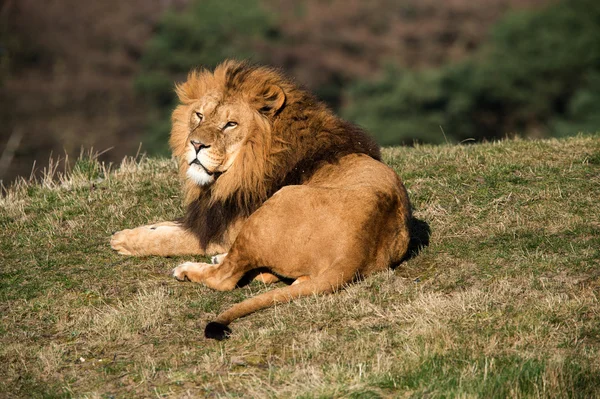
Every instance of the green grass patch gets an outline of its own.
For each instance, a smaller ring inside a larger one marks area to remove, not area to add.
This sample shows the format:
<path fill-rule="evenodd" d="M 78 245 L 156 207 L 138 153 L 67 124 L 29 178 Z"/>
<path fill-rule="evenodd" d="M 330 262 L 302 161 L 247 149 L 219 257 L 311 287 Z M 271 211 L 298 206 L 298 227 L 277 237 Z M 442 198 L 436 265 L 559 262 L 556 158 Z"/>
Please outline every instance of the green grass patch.
<path fill-rule="evenodd" d="M 533 397 L 548 397 L 555 396 L 585 398 L 593 396 L 597 392 L 595 388 L 600 382 L 600 374 L 587 363 L 570 358 L 560 362 L 553 362 L 546 359 L 524 358 L 517 355 L 473 358 L 460 352 L 437 355 L 423 359 L 416 367 L 405 372 L 391 373 L 374 384 L 387 391 L 395 391 L 402 390 L 410 393 L 409 397 L 455 397 L 466 396 L 493 398 L 503 398 L 516 396 Z"/>
<path fill-rule="evenodd" d="M 175 265 L 201 257 L 145 258 L 122 257 L 112 252 L 108 243 L 112 232 L 152 222 L 175 219 L 183 214 L 175 162 L 164 159 L 127 160 L 118 168 L 108 168 L 92 159 L 78 160 L 72 173 L 12 187 L 0 201 L 0 391 L 14 397 L 232 397 L 367 398 L 408 397 L 530 397 L 583 398 L 600 396 L 600 213 L 597 206 L 600 195 L 600 134 L 543 141 L 516 140 L 463 146 L 423 146 L 383 149 L 384 160 L 396 170 L 406 183 L 414 207 L 421 250 L 395 270 L 372 276 L 334 295 L 307 298 L 259 312 L 235 322 L 233 336 L 226 342 L 206 341 L 202 335 L 204 324 L 229 305 L 273 288 L 255 282 L 231 292 L 215 292 L 200 285 L 176 283 L 168 274 Z"/>

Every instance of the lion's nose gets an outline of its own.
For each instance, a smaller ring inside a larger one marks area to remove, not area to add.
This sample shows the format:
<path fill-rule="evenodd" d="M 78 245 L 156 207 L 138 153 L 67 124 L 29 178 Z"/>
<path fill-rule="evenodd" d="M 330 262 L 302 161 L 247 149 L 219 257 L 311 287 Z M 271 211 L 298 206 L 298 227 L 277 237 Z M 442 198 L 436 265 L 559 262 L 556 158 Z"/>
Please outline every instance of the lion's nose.
<path fill-rule="evenodd" d="M 205 148 L 209 148 L 210 147 L 209 145 L 205 145 L 200 142 L 196 140 L 191 140 L 190 142 L 193 146 L 195 149 L 196 153 Z"/>

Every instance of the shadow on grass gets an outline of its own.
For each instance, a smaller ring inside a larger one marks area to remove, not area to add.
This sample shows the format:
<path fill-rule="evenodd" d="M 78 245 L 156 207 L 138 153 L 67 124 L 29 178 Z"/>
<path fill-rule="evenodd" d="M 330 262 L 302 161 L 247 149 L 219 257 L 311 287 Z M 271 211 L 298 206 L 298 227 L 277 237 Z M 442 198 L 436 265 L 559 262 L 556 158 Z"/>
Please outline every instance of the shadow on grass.
<path fill-rule="evenodd" d="M 272 273 L 271 269 L 264 267 L 254 269 L 246 273 L 238 282 L 236 286 L 238 288 L 246 286 L 252 282 L 260 273 Z M 290 285 L 294 282 L 294 279 L 287 278 L 282 276 L 277 276 L 280 278 L 280 282 Z"/>
<path fill-rule="evenodd" d="M 431 230 L 429 225 L 426 221 L 413 217 L 409 226 L 410 232 L 410 240 L 408 249 L 406 254 L 399 263 L 392 265 L 392 269 L 396 269 L 400 264 L 416 257 L 425 248 L 429 246 L 430 240 Z"/>

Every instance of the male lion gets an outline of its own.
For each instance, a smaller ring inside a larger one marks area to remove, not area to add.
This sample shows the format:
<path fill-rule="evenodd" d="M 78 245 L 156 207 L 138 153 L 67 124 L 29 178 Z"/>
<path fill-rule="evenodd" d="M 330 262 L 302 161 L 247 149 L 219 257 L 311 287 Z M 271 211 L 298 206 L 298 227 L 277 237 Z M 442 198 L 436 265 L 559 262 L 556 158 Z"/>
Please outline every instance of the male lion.
<path fill-rule="evenodd" d="M 179 172 L 183 179 L 187 212 L 181 221 L 144 226 L 116 233 L 111 239 L 111 246 L 121 254 L 140 255 L 222 254 L 213 258 L 214 264 L 186 262 L 173 270 L 176 279 L 203 283 L 216 290 L 232 290 L 243 277 L 258 277 L 267 283 L 282 278 L 295 280 L 293 284 L 245 300 L 222 313 L 206 327 L 205 337 L 223 339 L 231 333 L 227 326 L 234 320 L 260 309 L 311 294 L 333 292 L 350 282 L 400 262 L 407 251 L 409 240 L 410 205 L 405 188 L 395 172 L 381 162 L 378 146 L 363 130 L 338 118 L 322 103 L 274 70 L 233 61 L 226 61 L 211 72 L 205 70 L 192 72 L 185 83 L 175 88 L 181 103 L 173 112 L 170 145 L 179 163 Z"/>

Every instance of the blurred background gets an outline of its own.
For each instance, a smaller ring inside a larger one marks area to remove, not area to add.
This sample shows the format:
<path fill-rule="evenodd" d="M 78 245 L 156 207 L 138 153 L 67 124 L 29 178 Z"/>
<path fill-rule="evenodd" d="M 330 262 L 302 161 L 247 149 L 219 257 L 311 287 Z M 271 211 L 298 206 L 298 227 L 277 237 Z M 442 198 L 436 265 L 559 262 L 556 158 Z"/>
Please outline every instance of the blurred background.
<path fill-rule="evenodd" d="M 28 177 L 48 164 L 49 157 L 75 159 L 83 149 L 94 149 L 104 161 L 119 162 L 124 156 L 142 153 L 168 155 L 169 116 L 174 106 L 173 84 L 183 80 L 190 69 L 201 65 L 211 68 L 226 58 L 247 58 L 259 63 L 277 66 L 315 93 L 341 115 L 367 128 L 383 146 L 492 140 L 516 135 L 539 138 L 600 131 L 600 3 L 596 0 L 342 0 L 127 0 L 82 1 L 78 0 L 0 0 L 0 179 L 6 187 L 18 176 Z"/>

